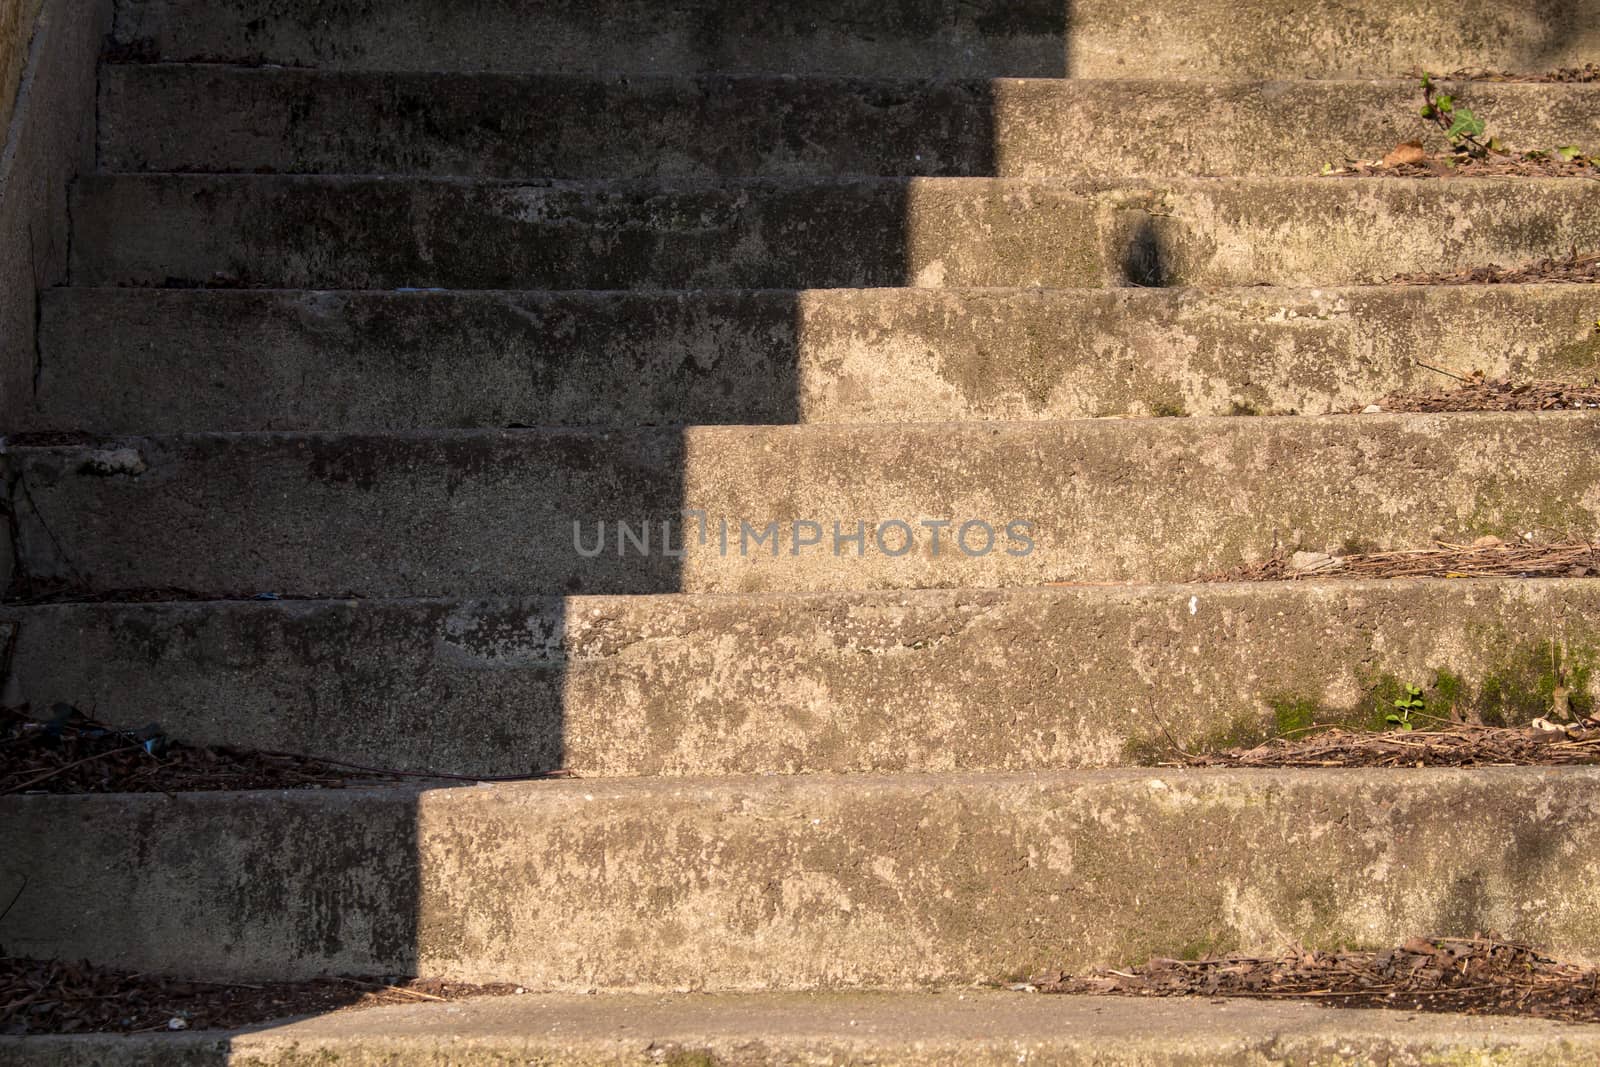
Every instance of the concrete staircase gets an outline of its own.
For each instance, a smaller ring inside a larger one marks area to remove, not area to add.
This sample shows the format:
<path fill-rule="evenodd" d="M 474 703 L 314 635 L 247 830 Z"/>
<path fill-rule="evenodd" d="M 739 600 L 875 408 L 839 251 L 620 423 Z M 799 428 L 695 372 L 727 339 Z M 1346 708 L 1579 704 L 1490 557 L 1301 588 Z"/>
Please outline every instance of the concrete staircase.
<path fill-rule="evenodd" d="M 1490 714 L 1536 715 L 1554 647 L 1599 696 L 1600 588 L 1584 580 L 1214 585 L 1193 578 L 1283 549 L 1395 548 L 1482 536 L 1600 534 L 1600 420 L 1586 413 L 1343 416 L 1390 390 L 1442 384 L 1415 360 L 1532 379 L 1600 372 L 1600 297 L 1577 286 L 1372 287 L 1382 277 L 1600 247 L 1600 183 L 1578 179 L 1340 180 L 1309 177 L 1326 159 L 1379 153 L 1419 131 L 1408 68 L 1547 68 L 1600 55 L 1600 6 L 1461 1 L 1447 20 L 1423 0 L 953 3 L 415 0 L 122 0 L 100 87 L 100 170 L 73 189 L 72 286 L 43 293 L 33 413 L 8 448 L 7 702 L 70 703 L 120 725 L 159 721 L 178 737 L 472 777 L 574 770 L 582 780 L 320 792 L 0 799 L 0 894 L 27 880 L 0 933 L 7 951 L 219 979 L 280 980 L 332 972 L 518 981 L 537 993 L 899 990 L 912 1020 L 941 1015 L 924 991 L 1183 952 L 1363 944 L 1493 928 L 1579 958 L 1600 958 L 1600 773 L 1576 770 L 1194 772 L 1140 767 L 1170 743 L 1203 750 L 1319 716 L 1360 716 L 1396 681 L 1431 685 Z M 1051 1062 L 1276 1062 L 1395 1050 L 1381 1022 L 1336 1034 L 1290 1012 L 1272 1016 L 1301 1043 L 1238 1045 L 1227 1023 L 1182 1015 L 1159 1040 L 1133 1022 L 1088 1047 L 1058 1038 L 1083 1022 L 1066 1006 L 1015 1023 Z M 1494 125 L 1534 143 L 1600 143 L 1600 86 L 1473 85 L 1470 100 Z M 813 1053 L 919 1063 L 915 1034 L 850 1046 L 837 1001 L 771 1000 L 774 1062 Z M 371 1030 L 311 1042 L 355 1062 L 457 1062 L 435 1045 L 399 1054 Z M 501 1054 L 599 1063 L 599 1045 L 501 1047 Z M 1009 1056 L 951 1023 L 950 1063 Z M 669 1022 L 724 1052 L 735 1023 Z M 1492 1040 L 1466 1029 L 1426 1039 L 1440 1056 Z M 1517 1062 L 1555 1062 L 1542 1038 L 1506 1038 Z M 107 1063 L 104 1046 L 69 1042 L 49 1051 Z M 859 994 L 883 1020 L 898 1002 Z"/>

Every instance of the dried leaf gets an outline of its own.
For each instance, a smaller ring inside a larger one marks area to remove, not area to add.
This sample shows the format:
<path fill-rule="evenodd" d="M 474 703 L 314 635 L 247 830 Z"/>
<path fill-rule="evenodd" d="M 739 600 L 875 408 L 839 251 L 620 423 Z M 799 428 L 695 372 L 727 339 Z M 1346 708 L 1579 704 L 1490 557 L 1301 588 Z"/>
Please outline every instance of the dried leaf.
<path fill-rule="evenodd" d="M 1423 163 L 1427 161 L 1428 155 L 1421 142 L 1414 140 L 1400 143 L 1382 158 L 1381 165 L 1387 168 Z"/>

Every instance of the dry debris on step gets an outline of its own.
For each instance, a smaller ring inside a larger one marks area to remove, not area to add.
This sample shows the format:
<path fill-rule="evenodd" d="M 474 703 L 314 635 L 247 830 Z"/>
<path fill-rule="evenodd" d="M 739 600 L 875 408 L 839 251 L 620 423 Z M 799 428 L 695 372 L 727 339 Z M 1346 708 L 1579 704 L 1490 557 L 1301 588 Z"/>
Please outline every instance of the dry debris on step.
<path fill-rule="evenodd" d="M 295 1016 L 382 1005 L 504 995 L 523 991 L 510 984 L 475 985 L 404 977 L 354 978 L 326 977 L 297 983 L 233 984 L 204 982 L 114 970 L 88 964 L 0 957 L 0 1034 L 13 1035 L 113 1032 L 123 1033 L 237 1028 Z"/>
<path fill-rule="evenodd" d="M 1248 582 L 1336 578 L 1360 580 L 1407 578 L 1577 578 L 1600 577 L 1600 546 L 1582 540 L 1544 543 L 1513 543 L 1489 536 L 1465 546 L 1440 542 L 1434 548 L 1339 555 L 1309 552 L 1277 553 L 1267 560 L 1204 576 L 1198 580 L 1209 582 Z"/>
<path fill-rule="evenodd" d="M 1495 727 L 1444 721 L 1420 714 L 1416 720 L 1439 723 L 1437 728 L 1377 732 L 1330 728 L 1314 734 L 1277 738 L 1250 748 L 1237 748 L 1214 753 L 1183 753 L 1160 765 L 1190 767 L 1265 768 L 1363 768 L 1521 766 L 1571 766 L 1600 764 L 1600 721 L 1590 717 L 1572 723 L 1558 723 L 1542 718 L 1525 727 Z"/>
<path fill-rule="evenodd" d="M 1376 952 L 1331 952 L 1296 950 L 1271 958 L 1235 956 L 1191 961 L 1156 957 L 1141 967 L 1098 970 L 1082 976 L 1050 973 L 1011 988 L 1037 992 L 1162 997 L 1188 996 L 1310 1000 L 1336 1007 L 1359 1007 L 1490 1015 L 1515 1015 L 1575 1022 L 1600 1022 L 1600 971 L 1557 961 L 1526 946 L 1505 941 L 1492 935 L 1467 938 L 1414 938 L 1399 947 Z"/>
<path fill-rule="evenodd" d="M 1495 284 L 1564 283 L 1591 284 L 1600 283 L 1600 254 L 1578 254 L 1574 248 L 1567 256 L 1545 257 L 1517 267 L 1506 268 L 1494 264 L 1448 272 L 1426 272 L 1398 275 L 1386 280 L 1388 285 L 1462 285 Z"/>
<path fill-rule="evenodd" d="M 1600 82 L 1600 64 L 1587 63 L 1580 67 L 1560 68 L 1546 73 L 1505 72 L 1482 67 L 1465 67 L 1443 74 L 1432 75 L 1436 79 L 1442 81 L 1475 81 L 1541 83 L 1583 83 Z M 1419 69 L 1414 69 L 1406 76 L 1416 78 L 1424 73 Z"/>
<path fill-rule="evenodd" d="M 388 770 L 292 754 L 223 747 L 190 746 L 172 741 L 155 724 L 136 730 L 119 730 L 97 722 L 69 705 L 59 704 L 48 721 L 35 720 L 26 709 L 0 709 L 0 796 L 25 793 L 55 794 L 226 791 L 270 789 L 338 788 L 413 780 L 462 780 L 479 781 L 568 776 L 563 772 L 494 778 Z"/>
<path fill-rule="evenodd" d="M 1439 413 L 1444 412 L 1489 412 L 1595 410 L 1600 409 L 1600 380 L 1589 384 L 1548 381 L 1514 383 L 1508 380 L 1488 380 L 1472 376 L 1463 386 L 1446 390 L 1390 393 L 1363 411 Z"/>
<path fill-rule="evenodd" d="M 1375 177 L 1398 178 L 1498 177 L 1583 178 L 1600 179 L 1600 161 L 1584 156 L 1568 160 L 1554 153 L 1532 152 L 1474 158 L 1445 153 L 1427 153 L 1419 141 L 1401 143 L 1381 160 L 1346 159 L 1341 165 L 1328 164 L 1321 173 L 1326 178 L 1358 178 Z"/>

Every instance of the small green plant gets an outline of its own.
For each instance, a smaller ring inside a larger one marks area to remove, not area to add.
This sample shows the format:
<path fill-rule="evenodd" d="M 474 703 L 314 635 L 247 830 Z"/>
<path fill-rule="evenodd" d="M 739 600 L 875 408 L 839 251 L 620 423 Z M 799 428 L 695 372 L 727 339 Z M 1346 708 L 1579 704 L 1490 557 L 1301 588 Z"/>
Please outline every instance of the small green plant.
<path fill-rule="evenodd" d="M 1422 117 L 1435 123 L 1445 135 L 1455 155 L 1451 163 L 1466 159 L 1482 160 L 1494 155 L 1526 162 L 1549 160 L 1589 167 L 1600 167 L 1600 157 L 1592 156 L 1577 145 L 1562 145 L 1549 150 L 1511 151 L 1496 137 L 1486 137 L 1486 125 L 1482 118 L 1458 102 L 1454 95 L 1440 92 L 1431 75 L 1425 72 L 1420 80 L 1424 99 L 1421 109 Z"/>
<path fill-rule="evenodd" d="M 1409 731 L 1414 730 L 1413 716 L 1423 713 L 1425 702 L 1422 696 L 1423 690 L 1418 686 L 1406 685 L 1404 697 L 1394 699 L 1392 703 L 1395 710 L 1385 715 L 1384 721 L 1398 730 Z"/>
<path fill-rule="evenodd" d="M 1507 154 L 1497 139 L 1483 140 L 1487 125 L 1469 109 L 1459 105 L 1452 94 L 1439 94 L 1431 75 L 1424 72 L 1421 81 L 1424 99 L 1421 111 L 1422 117 L 1433 121 L 1445 134 L 1454 151 L 1458 154 L 1480 159 L 1492 154 Z"/>
<path fill-rule="evenodd" d="M 1591 171 L 1600 170 L 1600 154 L 1591 154 L 1578 145 L 1562 145 L 1547 149 L 1527 150 L 1508 148 L 1499 137 L 1488 135 L 1486 122 L 1454 94 L 1443 90 L 1432 74 L 1423 71 L 1420 82 L 1422 92 L 1421 117 L 1439 128 L 1451 149 L 1441 157 L 1430 152 L 1421 139 L 1403 141 L 1380 160 L 1346 159 L 1343 164 L 1325 163 L 1321 171 L 1324 176 L 1392 174 L 1395 168 L 1420 165 L 1429 169 L 1467 167 L 1471 173 L 1595 176 Z"/>

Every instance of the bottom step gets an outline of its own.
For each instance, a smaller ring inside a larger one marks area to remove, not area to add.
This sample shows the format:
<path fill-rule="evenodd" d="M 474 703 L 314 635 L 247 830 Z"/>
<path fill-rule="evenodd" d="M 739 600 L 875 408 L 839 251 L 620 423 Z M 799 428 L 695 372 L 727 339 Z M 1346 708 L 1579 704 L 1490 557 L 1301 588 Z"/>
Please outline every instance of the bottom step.
<path fill-rule="evenodd" d="M 411 974 L 465 982 L 511 981 L 538 992 L 922 989 L 1005 981 L 1042 972 L 1217 952 L 1394 945 L 1420 933 L 1454 937 L 1490 929 L 1581 964 L 1600 956 L 1600 768 L 1487 768 L 1475 770 L 1183 770 L 569 781 L 428 789 L 0 797 L 0 892 L 19 893 L 0 923 L 0 943 L 16 957 L 79 959 L 140 971 L 249 982 L 330 974 Z"/>
<path fill-rule="evenodd" d="M 521 996 L 455 1003 L 389 1007 L 320 1017 L 273 1028 L 226 1033 L 0 1038 L 0 1065 L 131 1067 L 136 1064 L 249 1064 L 253 1067 L 337 1063 L 343 1067 L 534 1063 L 545 1065 L 658 1064 L 688 1067 L 740 1064 L 1013 1065 L 1225 1065 L 1474 1064 L 1591 1064 L 1600 1059 L 1600 1026 L 1572 1026 L 1536 1020 L 1330 1009 L 1303 1003 L 1085 998 L 985 992 L 899 995 L 849 994 L 736 996 Z"/>

